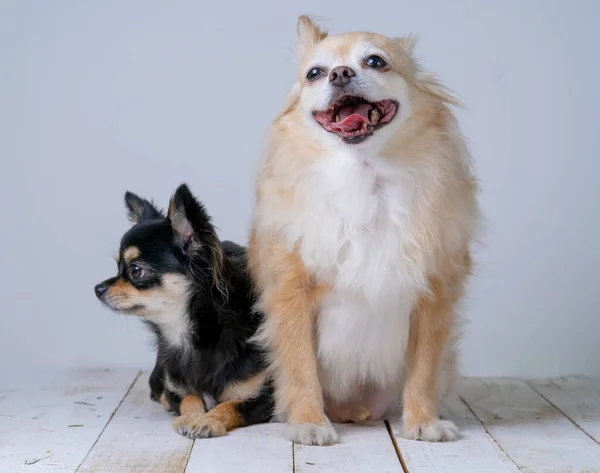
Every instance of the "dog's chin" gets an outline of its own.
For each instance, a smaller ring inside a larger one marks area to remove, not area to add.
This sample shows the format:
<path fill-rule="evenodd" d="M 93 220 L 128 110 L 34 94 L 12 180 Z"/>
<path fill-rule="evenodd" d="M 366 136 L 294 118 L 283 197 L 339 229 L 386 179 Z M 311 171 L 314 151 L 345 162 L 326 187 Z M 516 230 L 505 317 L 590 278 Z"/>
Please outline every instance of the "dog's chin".
<path fill-rule="evenodd" d="M 378 101 L 370 101 L 364 97 L 353 95 L 343 95 L 332 102 L 326 110 L 313 111 L 312 115 L 314 119 L 325 131 L 336 135 L 345 143 L 349 145 L 355 145 L 365 142 L 380 129 L 390 124 L 397 114 L 400 104 L 394 100 L 389 99 Z"/>
<path fill-rule="evenodd" d="M 119 311 L 125 314 L 129 315 L 133 315 L 143 317 L 145 317 L 144 313 L 145 307 L 142 305 L 133 305 L 133 306 L 120 309 Z"/>
<path fill-rule="evenodd" d="M 145 316 L 143 314 L 145 307 L 140 304 L 136 304 L 129 306 L 121 306 L 110 301 L 103 301 L 105 305 L 113 311 L 127 315 L 141 316 L 141 317 Z"/>

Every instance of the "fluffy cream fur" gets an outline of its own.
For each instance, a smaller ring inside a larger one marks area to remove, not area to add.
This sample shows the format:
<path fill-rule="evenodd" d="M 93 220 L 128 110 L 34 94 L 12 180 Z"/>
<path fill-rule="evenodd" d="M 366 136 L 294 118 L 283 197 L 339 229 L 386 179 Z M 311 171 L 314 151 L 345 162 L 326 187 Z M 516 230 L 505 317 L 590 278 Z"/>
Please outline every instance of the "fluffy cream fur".
<path fill-rule="evenodd" d="M 413 38 L 389 38 L 368 32 L 329 36 L 305 17 L 300 17 L 298 28 L 301 56 L 299 76 L 280 115 L 274 120 L 259 170 L 250 251 L 252 270 L 268 316 L 262 335 L 272 347 L 279 410 L 292 426 L 292 439 L 304 443 L 323 444 L 335 441 L 336 435 L 323 413 L 325 408 L 332 419 L 360 421 L 383 416 L 404 391 L 405 435 L 414 438 L 436 441 L 454 438 L 457 431 L 453 423 L 439 420 L 435 402 L 453 371 L 456 358 L 452 342 L 457 322 L 454 311 L 470 268 L 469 246 L 479 219 L 469 152 L 449 105 L 458 103 L 433 75 L 422 72 L 413 56 Z M 328 81 L 305 82 L 305 72 L 316 65 L 329 70 L 342 64 L 353 68 L 362 94 L 372 102 L 391 98 L 400 104 L 395 119 L 361 144 L 347 145 L 336 135 L 325 132 L 312 116 L 314 111 L 328 108 L 332 94 Z M 377 53 L 389 63 L 389 71 L 377 71 L 364 67 L 364 57 Z"/>

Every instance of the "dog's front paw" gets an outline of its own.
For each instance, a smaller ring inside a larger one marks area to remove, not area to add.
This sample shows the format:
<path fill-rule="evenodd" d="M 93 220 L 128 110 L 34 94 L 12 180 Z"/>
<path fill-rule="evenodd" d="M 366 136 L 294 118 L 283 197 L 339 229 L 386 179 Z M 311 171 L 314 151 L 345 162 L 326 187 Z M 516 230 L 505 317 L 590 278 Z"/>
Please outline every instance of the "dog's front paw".
<path fill-rule="evenodd" d="M 451 420 L 431 419 L 431 420 L 412 423 L 404 422 L 404 430 L 403 434 L 405 438 L 416 440 L 421 440 L 433 442 L 441 442 L 453 440 L 459 435 L 459 429 Z"/>
<path fill-rule="evenodd" d="M 176 432 L 183 436 L 190 438 L 204 438 L 217 437 L 226 435 L 227 430 L 225 424 L 219 420 L 205 414 L 190 414 L 186 415 L 182 415 L 175 419 L 173 426 Z"/>
<path fill-rule="evenodd" d="M 324 425 L 318 425 L 310 423 L 300 423 L 290 422 L 288 425 L 288 437 L 294 442 L 306 445 L 330 445 L 334 443 L 338 440 L 338 435 L 332 425 L 328 422 Z"/>

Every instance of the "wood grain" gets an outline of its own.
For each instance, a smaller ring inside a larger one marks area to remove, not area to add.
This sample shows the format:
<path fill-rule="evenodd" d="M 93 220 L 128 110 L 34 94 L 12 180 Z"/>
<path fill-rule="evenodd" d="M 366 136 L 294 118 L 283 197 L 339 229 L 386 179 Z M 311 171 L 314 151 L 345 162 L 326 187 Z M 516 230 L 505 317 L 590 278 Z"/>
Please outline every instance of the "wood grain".
<path fill-rule="evenodd" d="M 51 384 L 44 387 L 7 391 L 0 394 L 0 473 L 8 473 L 58 471 L 66 473 L 75 471 L 107 424 L 112 414 L 138 374 L 135 370 L 77 370 L 56 377 Z"/>
<path fill-rule="evenodd" d="M 465 381 L 462 396 L 502 449 L 526 473 L 600 473 L 600 446 L 574 425 L 560 412 L 547 402 L 523 381 L 510 379 L 500 380 L 470 379 Z"/>
<path fill-rule="evenodd" d="M 192 452 L 186 472 L 191 473 L 207 472 L 212 473 L 291 473 L 293 469 L 293 463 L 292 442 L 286 439 L 283 433 L 284 424 L 264 424 L 233 430 L 223 437 L 196 440 Z"/>
<path fill-rule="evenodd" d="M 431 443 L 408 440 L 401 437 L 402 425 L 401 420 L 396 420 L 390 423 L 395 438 L 409 472 L 414 473 L 515 473 L 519 471 L 516 466 L 498 446 L 495 441 L 486 431 L 481 423 L 459 398 L 446 400 L 440 407 L 440 412 L 443 417 L 454 421 L 461 430 L 461 437 L 456 441 L 440 443 Z"/>
<path fill-rule="evenodd" d="M 352 424 L 334 424 L 340 438 L 339 443 L 331 446 L 323 447 L 294 444 L 295 473 L 320 473 L 324 472 L 339 473 L 363 473 L 368 472 L 391 473 L 402 473 L 403 469 L 395 450 L 385 424 L 381 422 L 373 426 L 363 426 Z"/>
<path fill-rule="evenodd" d="M 0 391 L 0 473 L 80 472 L 93 473 L 228 473 L 233 472 L 256 473 L 334 473 L 404 472 L 394 445 L 395 441 L 408 473 L 600 473 L 600 381 L 582 376 L 527 382 L 511 379 L 467 379 L 460 391 L 462 398 L 446 402 L 441 408 L 442 415 L 455 421 L 462 430 L 462 438 L 451 443 L 427 443 L 402 439 L 400 419 L 390 421 L 394 442 L 383 423 L 375 426 L 336 425 L 341 443 L 327 447 L 295 445 L 285 438 L 285 424 L 268 424 L 237 429 L 220 438 L 192 441 L 176 434 L 172 428 L 172 417 L 157 403 L 149 401 L 148 374 L 142 374 L 132 386 L 138 372 L 131 370 L 81 370 L 53 380 L 53 384 L 38 388 Z"/>
<path fill-rule="evenodd" d="M 536 381 L 531 381 L 530 385 L 539 393 L 563 413 L 574 423 L 600 444 L 600 380 L 587 377 L 579 377 L 563 377 L 552 380 Z"/>
<path fill-rule="evenodd" d="M 148 374 L 144 373 L 138 379 L 119 407 L 108 425 L 77 471 L 88 473 L 183 473 L 191 451 L 193 441 L 176 434 L 172 427 L 173 416 L 167 414 L 159 403 L 151 401 L 149 397 Z"/>

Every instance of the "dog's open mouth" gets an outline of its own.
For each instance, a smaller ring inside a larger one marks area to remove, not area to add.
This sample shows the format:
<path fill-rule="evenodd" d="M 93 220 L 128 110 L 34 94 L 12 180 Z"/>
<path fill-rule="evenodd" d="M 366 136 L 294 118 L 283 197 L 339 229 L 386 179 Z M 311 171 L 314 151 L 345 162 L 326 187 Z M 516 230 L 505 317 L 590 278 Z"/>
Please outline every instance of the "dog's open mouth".
<path fill-rule="evenodd" d="M 348 144 L 358 144 L 373 134 L 375 130 L 384 126 L 392 121 L 399 107 L 398 103 L 392 100 L 384 100 L 377 102 L 368 102 L 364 98 L 356 96 L 344 96 L 331 104 L 328 110 L 313 112 L 314 118 L 326 131 L 337 134 Z"/>

